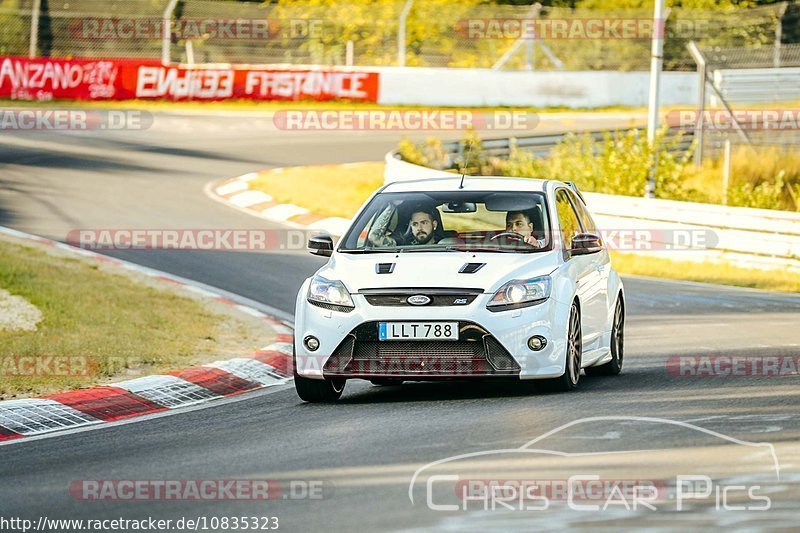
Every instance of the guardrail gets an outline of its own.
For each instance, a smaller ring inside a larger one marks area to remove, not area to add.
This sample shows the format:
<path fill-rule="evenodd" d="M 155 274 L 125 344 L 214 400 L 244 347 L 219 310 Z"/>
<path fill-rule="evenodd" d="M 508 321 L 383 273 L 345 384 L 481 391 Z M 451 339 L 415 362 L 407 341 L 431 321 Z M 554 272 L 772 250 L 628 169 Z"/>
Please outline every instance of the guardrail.
<path fill-rule="evenodd" d="M 502 138 L 486 139 L 481 141 L 482 151 L 491 155 L 499 157 L 507 157 L 513 145 L 522 150 L 529 152 L 538 157 L 546 157 L 556 145 L 564 139 L 567 134 L 561 134 L 518 136 Z M 694 140 L 694 131 L 677 128 L 671 128 L 665 133 L 664 142 L 669 143 L 675 143 L 672 149 L 677 152 L 687 152 L 691 147 Z M 467 150 L 464 140 L 460 140 L 442 143 L 443 151 L 448 155 L 450 160 L 455 163 L 461 163 Z M 628 131 L 634 129 L 644 135 L 645 128 L 626 128 L 614 130 L 598 130 L 579 132 L 575 132 L 576 135 L 590 135 L 594 141 L 602 141 L 607 134 L 611 134 Z"/>
<path fill-rule="evenodd" d="M 731 105 L 772 102 L 788 102 L 800 100 L 800 67 L 793 68 L 768 68 L 715 70 L 713 76 L 713 82 L 727 102 Z M 712 105 L 719 105 L 718 99 L 712 94 L 710 100 Z"/>

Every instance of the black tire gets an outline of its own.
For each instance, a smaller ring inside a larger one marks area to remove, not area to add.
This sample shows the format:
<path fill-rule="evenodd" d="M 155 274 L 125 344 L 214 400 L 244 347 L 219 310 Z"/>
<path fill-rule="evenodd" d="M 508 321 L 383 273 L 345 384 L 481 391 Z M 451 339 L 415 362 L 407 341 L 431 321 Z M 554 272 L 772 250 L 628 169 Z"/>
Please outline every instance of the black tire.
<path fill-rule="evenodd" d="M 567 350 L 564 374 L 558 378 L 544 380 L 542 384 L 546 390 L 556 392 L 564 392 L 571 391 L 577 388 L 580 380 L 582 349 L 582 335 L 580 311 L 578 307 L 577 302 L 573 302 L 570 310 L 569 325 L 567 337 Z"/>
<path fill-rule="evenodd" d="M 403 383 L 403 379 L 389 378 L 376 378 L 369 381 L 376 386 L 398 386 Z"/>
<path fill-rule="evenodd" d="M 612 326 L 610 347 L 612 358 L 609 362 L 599 366 L 585 368 L 587 376 L 605 376 L 618 375 L 622 370 L 624 355 L 624 329 L 625 315 L 624 304 L 621 298 L 618 298 L 616 303 L 614 316 Z"/>
<path fill-rule="evenodd" d="M 305 378 L 297 374 L 296 350 L 293 344 L 293 358 L 292 362 L 295 388 L 298 395 L 303 401 L 311 403 L 329 403 L 334 402 L 340 398 L 343 392 L 346 380 L 335 380 L 327 379 L 321 380 Z"/>
<path fill-rule="evenodd" d="M 324 380 L 311 379 L 300 376 L 295 373 L 294 382 L 297 394 L 303 401 L 313 403 L 329 403 L 334 402 L 340 398 L 343 392 L 345 385 L 345 380 L 322 379 Z"/>

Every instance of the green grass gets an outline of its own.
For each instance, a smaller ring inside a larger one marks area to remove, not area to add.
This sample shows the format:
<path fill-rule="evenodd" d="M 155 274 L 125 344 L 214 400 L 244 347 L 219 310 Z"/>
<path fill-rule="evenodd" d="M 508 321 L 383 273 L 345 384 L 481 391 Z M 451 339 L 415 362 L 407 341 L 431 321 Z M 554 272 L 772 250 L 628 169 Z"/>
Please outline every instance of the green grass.
<path fill-rule="evenodd" d="M 0 375 L 0 398 L 40 395 L 90 385 L 118 375 L 128 376 L 181 368 L 200 353 L 212 353 L 218 349 L 216 339 L 222 318 L 209 311 L 195 300 L 178 295 L 173 290 L 162 290 L 140 284 L 125 276 L 110 273 L 87 261 L 57 256 L 36 248 L 0 240 L 0 286 L 11 293 L 23 297 L 42 311 L 43 319 L 35 332 L 0 331 L 0 357 L 7 361 L 15 356 L 65 356 L 86 357 L 91 371 L 85 376 L 64 376 L 44 375 L 36 376 Z"/>
<path fill-rule="evenodd" d="M 278 173 L 266 171 L 250 183 L 250 187 L 268 193 L 279 202 L 300 205 L 320 215 L 350 218 L 375 189 L 383 184 L 384 163 L 368 162 L 348 165 L 331 165 L 288 168 Z M 777 291 L 800 292 L 800 274 L 779 270 L 768 271 L 745 268 L 719 263 L 706 263 L 670 260 L 642 255 L 612 252 L 612 259 L 615 269 L 622 274 L 638 275 L 670 279 L 704 282 Z"/>
<path fill-rule="evenodd" d="M 722 263 L 682 261 L 675 261 L 652 257 L 641 254 L 633 254 L 621 253 L 611 251 L 613 265 L 620 274 L 638 275 L 678 280 L 683 280 L 753 288 L 757 289 L 790 292 L 800 292 L 800 274 L 782 270 L 765 270 L 744 268 Z"/>

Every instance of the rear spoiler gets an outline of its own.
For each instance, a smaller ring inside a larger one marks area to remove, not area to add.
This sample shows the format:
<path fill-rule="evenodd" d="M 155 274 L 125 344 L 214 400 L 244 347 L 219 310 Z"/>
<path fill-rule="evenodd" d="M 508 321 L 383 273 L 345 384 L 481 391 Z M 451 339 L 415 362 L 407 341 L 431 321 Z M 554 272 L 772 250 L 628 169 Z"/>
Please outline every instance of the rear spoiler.
<path fill-rule="evenodd" d="M 587 204 L 586 200 L 579 189 L 575 183 L 570 181 L 566 181 L 565 184 L 582 200 L 584 204 Z"/>

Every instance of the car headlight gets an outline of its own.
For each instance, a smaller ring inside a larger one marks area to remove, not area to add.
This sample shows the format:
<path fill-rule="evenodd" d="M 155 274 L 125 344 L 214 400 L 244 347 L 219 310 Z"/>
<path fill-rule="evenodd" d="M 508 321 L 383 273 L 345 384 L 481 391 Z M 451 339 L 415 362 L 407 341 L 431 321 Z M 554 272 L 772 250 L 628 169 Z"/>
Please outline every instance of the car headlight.
<path fill-rule="evenodd" d="M 493 296 L 486 307 L 491 311 L 500 311 L 531 306 L 540 303 L 550 297 L 552 283 L 550 276 L 541 276 L 532 279 L 514 280 L 508 282 L 501 287 Z"/>
<path fill-rule="evenodd" d="M 329 280 L 320 276 L 314 276 L 310 284 L 308 292 L 307 299 L 310 303 L 321 307 L 338 311 L 348 312 L 354 309 L 355 305 L 347 289 L 341 281 Z"/>

